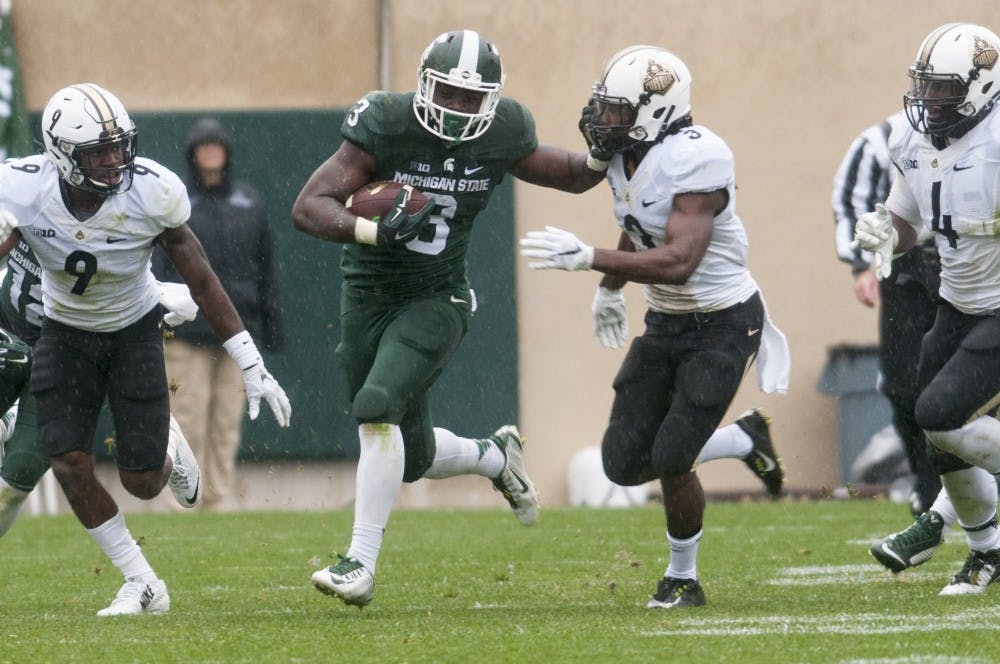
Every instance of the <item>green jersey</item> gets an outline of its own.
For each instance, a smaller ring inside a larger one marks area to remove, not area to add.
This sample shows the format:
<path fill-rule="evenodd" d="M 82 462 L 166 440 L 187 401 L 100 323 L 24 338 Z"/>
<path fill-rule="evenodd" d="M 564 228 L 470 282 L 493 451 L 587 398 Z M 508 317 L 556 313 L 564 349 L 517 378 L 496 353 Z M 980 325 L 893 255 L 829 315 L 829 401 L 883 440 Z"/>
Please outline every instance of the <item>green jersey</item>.
<path fill-rule="evenodd" d="M 534 151 L 538 145 L 533 119 L 528 110 L 512 99 L 501 99 L 492 124 L 484 135 L 474 140 L 452 145 L 432 135 L 420 125 L 412 109 L 413 94 L 379 92 L 370 93 L 355 105 L 346 117 L 341 129 L 342 137 L 372 155 L 375 163 L 374 181 L 393 180 L 409 184 L 430 197 L 437 208 L 423 232 L 403 248 L 392 249 L 356 244 L 345 245 L 341 267 L 345 283 L 350 288 L 394 299 L 467 289 L 466 256 L 475 217 L 485 208 L 491 195 L 511 166 Z"/>
<path fill-rule="evenodd" d="M 8 255 L 6 271 L 0 284 L 0 326 L 16 335 L 29 344 L 34 344 L 39 335 L 42 320 L 41 283 L 41 267 L 31 249 L 23 239 L 19 238 L 17 243 Z"/>

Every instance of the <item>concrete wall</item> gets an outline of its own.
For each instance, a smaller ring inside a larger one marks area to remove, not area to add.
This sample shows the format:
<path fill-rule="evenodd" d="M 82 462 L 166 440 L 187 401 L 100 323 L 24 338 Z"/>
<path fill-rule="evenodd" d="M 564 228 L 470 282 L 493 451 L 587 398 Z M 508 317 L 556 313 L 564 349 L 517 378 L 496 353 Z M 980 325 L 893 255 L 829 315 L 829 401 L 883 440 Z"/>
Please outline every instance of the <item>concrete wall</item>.
<path fill-rule="evenodd" d="M 735 151 L 740 212 L 751 239 L 751 267 L 766 296 L 772 316 L 788 337 L 793 351 L 792 389 L 786 397 L 761 395 L 750 375 L 732 408 L 733 416 L 751 405 L 763 405 L 774 418 L 774 434 L 785 459 L 791 488 L 814 489 L 837 482 L 836 403 L 814 389 L 830 345 L 843 342 L 870 343 L 876 340 L 876 315 L 853 300 L 849 271 L 835 259 L 829 198 L 832 175 L 847 145 L 860 130 L 898 108 L 907 83 L 905 71 L 924 35 L 944 21 L 972 21 L 1000 29 L 996 0 L 902 0 L 811 2 L 804 0 L 634 0 L 626 4 L 587 0 L 530 1 L 354 0 L 232 0 L 209 3 L 197 0 L 15 0 L 14 23 L 30 108 L 38 111 L 56 88 L 85 79 L 105 84 L 136 110 L 345 106 L 381 81 L 391 90 L 412 90 L 419 56 L 426 43 L 443 30 L 466 27 L 480 30 L 499 45 L 507 74 L 506 93 L 533 109 L 542 141 L 581 148 L 576 126 L 578 114 L 608 55 L 634 42 L 661 45 L 680 54 L 693 72 L 693 117 L 722 135 Z M 522 260 L 519 269 L 521 425 L 530 438 L 529 461 L 545 498 L 551 503 L 566 501 L 566 466 L 574 451 L 600 441 L 612 395 L 610 383 L 623 354 L 600 348 L 590 334 L 589 308 L 597 274 L 530 273 Z M 516 191 L 519 233 L 548 224 L 567 226 L 592 243 L 611 247 L 617 235 L 606 187 L 575 197 L 518 183 Z M 701 469 L 708 490 L 756 488 L 756 480 L 737 462 L 725 461 Z M 633 331 L 641 331 L 641 292 L 632 285 L 627 290 Z M 380 25 L 385 27 L 385 51 L 379 49 Z"/>

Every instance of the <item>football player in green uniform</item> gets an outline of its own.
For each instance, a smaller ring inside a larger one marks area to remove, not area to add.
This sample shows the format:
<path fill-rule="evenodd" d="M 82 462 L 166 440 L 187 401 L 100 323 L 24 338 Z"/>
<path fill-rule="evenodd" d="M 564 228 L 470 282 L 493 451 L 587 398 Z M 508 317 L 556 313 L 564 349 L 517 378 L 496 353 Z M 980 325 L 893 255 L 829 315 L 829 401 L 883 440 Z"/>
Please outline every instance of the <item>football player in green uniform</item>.
<path fill-rule="evenodd" d="M 489 478 L 507 500 L 521 524 L 532 525 L 538 517 L 538 498 L 524 465 L 521 436 L 514 425 L 505 426 L 486 438 L 470 439 L 432 425 L 427 394 L 464 337 L 474 306 L 466 271 L 466 256 L 474 221 L 507 173 L 530 183 L 576 193 L 586 191 L 601 181 L 608 162 L 601 157 L 538 144 L 532 114 L 515 100 L 500 97 L 505 79 L 500 56 L 494 44 L 472 30 L 443 33 L 423 52 L 416 93 L 371 92 L 354 106 L 342 125 L 343 144 L 311 176 L 292 207 L 295 228 L 323 240 L 343 243 L 341 311 L 342 337 L 335 354 L 344 370 L 353 415 L 359 424 L 360 448 L 352 541 L 346 557 L 311 576 L 314 587 L 351 605 L 364 606 L 371 600 L 377 559 L 392 506 L 403 482 L 473 473 Z M 394 211 L 377 222 L 351 213 L 343 204 L 352 193 L 371 181 L 400 181 L 423 191 L 431 200 L 418 213 L 406 214 L 401 196 Z"/>
<path fill-rule="evenodd" d="M 41 270 L 32 251 L 22 239 L 8 255 L 6 268 L 0 287 L 0 407 L 4 411 L 0 463 L 0 537 L 11 527 L 24 501 L 50 467 L 50 460 L 39 444 L 34 398 L 28 389 L 31 361 L 30 346 L 38 339 L 41 323 Z"/>

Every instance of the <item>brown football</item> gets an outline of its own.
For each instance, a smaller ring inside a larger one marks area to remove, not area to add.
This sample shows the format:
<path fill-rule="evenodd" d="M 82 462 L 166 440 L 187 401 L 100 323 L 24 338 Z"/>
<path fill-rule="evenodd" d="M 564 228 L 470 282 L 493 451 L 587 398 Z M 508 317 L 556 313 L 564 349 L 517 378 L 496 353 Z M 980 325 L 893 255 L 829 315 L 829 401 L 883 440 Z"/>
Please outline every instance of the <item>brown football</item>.
<path fill-rule="evenodd" d="M 408 214 L 417 213 L 429 200 L 425 194 L 409 185 L 393 181 L 377 181 L 368 183 L 353 193 L 345 202 L 345 206 L 350 212 L 369 219 L 382 218 L 392 210 L 397 197 L 401 189 L 407 190 L 409 196 L 405 209 Z"/>

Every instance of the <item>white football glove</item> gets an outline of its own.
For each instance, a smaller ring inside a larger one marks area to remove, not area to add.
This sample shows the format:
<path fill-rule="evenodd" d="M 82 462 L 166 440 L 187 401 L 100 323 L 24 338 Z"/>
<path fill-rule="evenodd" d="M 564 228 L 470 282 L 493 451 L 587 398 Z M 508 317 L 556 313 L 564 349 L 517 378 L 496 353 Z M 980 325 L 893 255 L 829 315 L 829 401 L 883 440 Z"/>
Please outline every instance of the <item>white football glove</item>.
<path fill-rule="evenodd" d="M 271 409 L 279 425 L 283 427 L 289 426 L 291 411 L 290 403 L 284 391 L 275 379 L 267 372 L 262 359 L 249 333 L 245 330 L 225 341 L 223 346 L 242 370 L 248 402 L 250 420 L 255 420 L 259 413 L 260 402 L 263 397 Z"/>
<path fill-rule="evenodd" d="M 894 227 L 890 213 L 883 204 L 877 203 L 873 212 L 869 212 L 860 216 L 855 226 L 855 238 L 849 246 L 853 249 L 861 249 L 869 251 L 874 255 L 876 276 L 881 280 L 891 276 L 891 265 L 894 249 L 898 241 L 898 233 Z"/>
<path fill-rule="evenodd" d="M 593 331 L 602 347 L 616 349 L 622 347 L 629 335 L 629 329 L 626 314 L 626 302 L 622 291 L 609 289 L 598 286 L 592 305 L 593 323 Z"/>
<path fill-rule="evenodd" d="M 188 286 L 182 283 L 162 282 L 157 281 L 160 292 L 159 302 L 167 311 L 163 318 L 164 322 L 173 327 L 195 319 L 198 311 L 198 306 L 191 296 Z"/>
<path fill-rule="evenodd" d="M 0 244 L 6 241 L 10 236 L 18 225 L 18 220 L 10 211 L 4 208 L 0 208 Z"/>
<path fill-rule="evenodd" d="M 528 263 L 530 268 L 537 269 L 588 270 L 592 267 L 594 256 L 594 248 L 581 242 L 574 234 L 551 226 L 546 226 L 546 230 L 529 232 L 520 241 L 522 256 L 541 259 L 541 261 Z"/>

